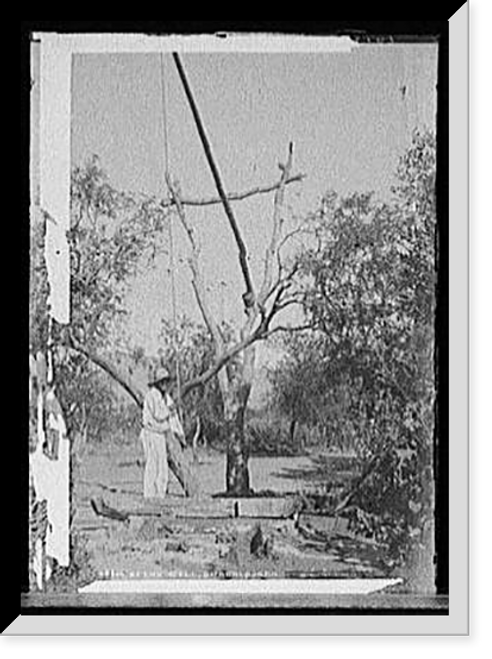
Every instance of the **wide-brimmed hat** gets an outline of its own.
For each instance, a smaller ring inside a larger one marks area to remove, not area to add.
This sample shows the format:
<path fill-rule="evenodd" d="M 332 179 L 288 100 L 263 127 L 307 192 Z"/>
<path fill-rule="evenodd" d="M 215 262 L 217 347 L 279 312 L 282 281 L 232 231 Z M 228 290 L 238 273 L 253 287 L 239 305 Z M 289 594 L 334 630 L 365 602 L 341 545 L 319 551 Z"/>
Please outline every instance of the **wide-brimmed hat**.
<path fill-rule="evenodd" d="M 164 380 L 168 380 L 173 379 L 168 369 L 163 366 L 158 366 L 151 370 L 151 372 L 149 380 L 149 384 L 153 384 Z"/>

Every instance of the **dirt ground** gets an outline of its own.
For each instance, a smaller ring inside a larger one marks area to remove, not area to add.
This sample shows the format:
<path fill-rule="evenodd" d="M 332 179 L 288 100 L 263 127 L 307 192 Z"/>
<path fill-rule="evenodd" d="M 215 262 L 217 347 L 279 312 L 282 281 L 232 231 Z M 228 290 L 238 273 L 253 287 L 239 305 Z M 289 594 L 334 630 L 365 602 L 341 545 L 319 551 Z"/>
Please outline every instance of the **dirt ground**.
<path fill-rule="evenodd" d="M 355 474 L 350 462 L 337 456 L 271 457 L 253 457 L 250 461 L 251 485 L 256 492 L 269 492 L 275 499 L 240 502 L 235 509 L 233 500 L 216 497 L 225 491 L 225 460 L 222 454 L 215 452 L 202 453 L 193 465 L 193 473 L 199 484 L 201 495 L 193 501 L 184 497 L 176 480 L 171 476 L 168 495 L 164 501 L 144 500 L 142 495 L 143 477 L 143 455 L 140 445 L 126 447 L 91 446 L 86 454 L 75 484 L 75 530 L 85 536 L 97 578 L 202 577 L 278 577 L 301 576 L 373 577 L 392 576 L 383 559 L 380 548 L 352 536 L 338 525 L 330 529 L 311 528 L 309 521 L 297 522 L 286 513 L 299 491 L 318 491 L 329 473 L 333 482 L 344 482 Z M 105 505 L 130 514 L 125 522 L 96 515 L 90 499 L 103 500 Z M 251 552 L 254 535 L 262 540 L 260 552 Z M 330 521 L 312 517 L 323 525 Z"/>

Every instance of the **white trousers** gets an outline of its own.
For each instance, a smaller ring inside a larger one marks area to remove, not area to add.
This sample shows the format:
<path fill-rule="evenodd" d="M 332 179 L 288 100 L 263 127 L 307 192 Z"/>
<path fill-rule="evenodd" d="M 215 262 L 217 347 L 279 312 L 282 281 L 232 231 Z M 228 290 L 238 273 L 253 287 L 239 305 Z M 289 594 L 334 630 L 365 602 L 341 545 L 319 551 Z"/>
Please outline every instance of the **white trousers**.
<path fill-rule="evenodd" d="M 169 473 L 168 468 L 167 454 L 166 435 L 161 433 L 155 432 L 144 428 L 141 432 L 141 439 L 144 449 L 145 460 L 144 483 L 144 498 L 164 498 L 167 491 Z"/>

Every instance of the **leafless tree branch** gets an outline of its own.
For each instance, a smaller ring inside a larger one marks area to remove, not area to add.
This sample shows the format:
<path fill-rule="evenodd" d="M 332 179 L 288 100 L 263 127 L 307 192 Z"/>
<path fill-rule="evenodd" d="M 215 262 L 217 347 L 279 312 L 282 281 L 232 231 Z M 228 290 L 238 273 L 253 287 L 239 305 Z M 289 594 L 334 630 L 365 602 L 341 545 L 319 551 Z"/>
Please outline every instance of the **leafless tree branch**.
<path fill-rule="evenodd" d="M 98 366 L 114 379 L 132 398 L 141 408 L 143 404 L 143 393 L 127 378 L 107 360 L 81 344 L 72 336 L 68 336 L 65 345 L 70 349 L 83 355 L 93 363 Z"/>
<path fill-rule="evenodd" d="M 172 181 L 170 175 L 166 173 L 166 180 L 172 200 L 175 205 L 179 219 L 188 237 L 191 249 L 191 254 L 189 259 L 189 263 L 192 275 L 192 284 L 196 299 L 198 304 L 203 318 L 212 337 L 217 352 L 221 352 L 224 347 L 223 337 L 220 329 L 209 306 L 204 283 L 199 264 L 200 246 L 199 241 L 193 226 L 187 217 L 181 201 L 178 185 Z"/>
<path fill-rule="evenodd" d="M 277 313 L 292 305 L 302 305 L 303 301 L 301 296 L 296 297 L 288 299 L 283 302 L 276 305 L 275 309 L 275 313 Z"/>
<path fill-rule="evenodd" d="M 270 290 L 264 302 L 265 307 L 273 295 L 273 302 L 271 302 L 270 310 L 267 315 L 265 312 L 264 315 L 268 318 L 268 322 L 272 319 L 274 314 L 279 310 L 278 306 L 282 300 L 283 303 L 282 297 L 293 284 L 293 279 L 300 266 L 299 263 L 295 263 L 291 270 L 282 277 L 279 277 Z"/>
<path fill-rule="evenodd" d="M 308 228 L 303 225 L 296 227 L 285 234 L 280 242 L 278 247 L 280 251 L 285 244 L 294 237 L 298 235 L 303 234 L 313 235 L 312 229 Z"/>
<path fill-rule="evenodd" d="M 272 184 L 264 186 L 259 186 L 245 191 L 226 194 L 227 200 L 232 202 L 236 201 L 240 201 L 256 195 L 268 194 L 278 189 L 281 183 L 278 181 Z M 199 198 L 192 198 L 182 197 L 181 201 L 183 206 L 194 206 L 198 207 L 203 206 L 217 205 L 222 203 L 221 197 Z M 305 178 L 305 174 L 298 174 L 289 177 L 285 182 L 286 185 L 301 181 Z M 174 203 L 169 200 L 164 200 L 159 204 L 166 209 Z"/>
<path fill-rule="evenodd" d="M 256 341 L 263 336 L 260 331 L 255 331 L 230 348 L 224 351 L 221 355 L 217 357 L 213 364 L 199 376 L 191 380 L 184 385 L 182 389 L 182 397 L 186 396 L 191 391 L 196 388 L 204 385 L 222 369 L 227 363 L 229 361 Z"/>
<path fill-rule="evenodd" d="M 293 151 L 292 141 L 289 145 L 287 161 L 285 165 L 281 165 L 282 172 L 278 186 L 275 192 L 273 218 L 273 225 L 270 243 L 265 255 L 265 262 L 263 280 L 258 300 L 260 306 L 263 306 L 271 291 L 275 274 L 275 267 L 277 260 L 279 245 L 282 239 L 283 217 L 283 209 L 285 186 L 290 175 L 290 171 L 292 167 Z"/>

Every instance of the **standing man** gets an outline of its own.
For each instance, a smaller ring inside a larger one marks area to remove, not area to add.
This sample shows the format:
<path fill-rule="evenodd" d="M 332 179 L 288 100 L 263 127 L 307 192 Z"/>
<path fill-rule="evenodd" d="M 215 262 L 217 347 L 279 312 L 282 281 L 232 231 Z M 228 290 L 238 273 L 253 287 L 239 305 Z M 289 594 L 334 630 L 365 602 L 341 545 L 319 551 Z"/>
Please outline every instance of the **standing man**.
<path fill-rule="evenodd" d="M 166 368 L 159 368 L 149 383 L 149 389 L 144 399 L 143 414 L 143 426 L 140 437 L 143 444 L 145 457 L 144 488 L 144 498 L 164 498 L 167 490 L 168 480 L 167 440 L 169 435 L 173 433 L 177 435 L 184 447 L 185 437 L 176 406 L 170 395 L 172 379 Z"/>

